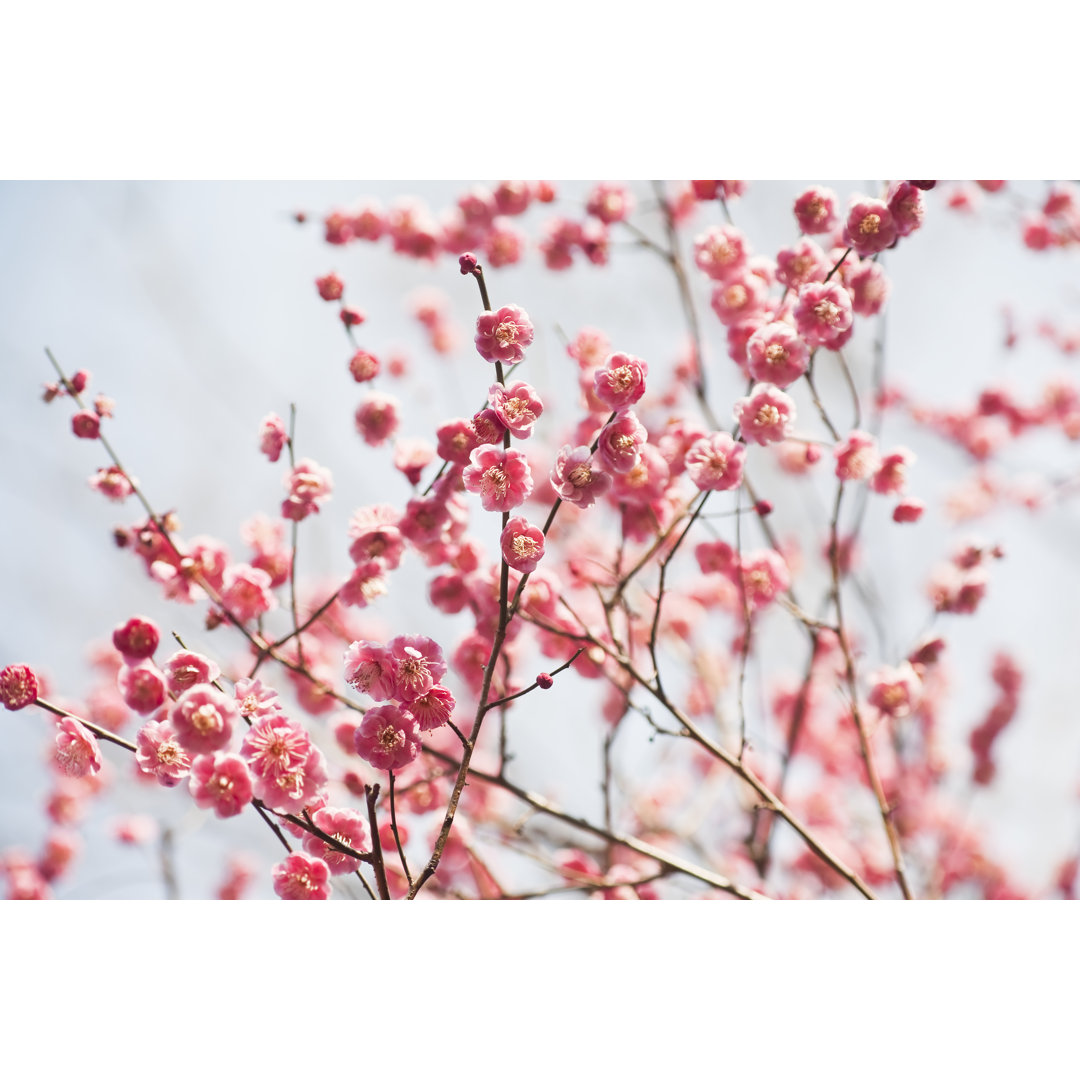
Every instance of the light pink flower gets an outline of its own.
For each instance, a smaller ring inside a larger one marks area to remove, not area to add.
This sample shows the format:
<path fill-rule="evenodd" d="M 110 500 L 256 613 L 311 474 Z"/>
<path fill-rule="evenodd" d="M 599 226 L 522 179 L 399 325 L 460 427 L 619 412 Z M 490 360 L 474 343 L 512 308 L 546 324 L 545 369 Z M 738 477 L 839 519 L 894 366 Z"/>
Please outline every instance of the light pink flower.
<path fill-rule="evenodd" d="M 851 328 L 853 320 L 853 310 L 851 298 L 843 284 L 834 280 L 827 283 L 814 283 L 801 287 L 793 313 L 797 331 L 810 346 L 832 348 L 838 345 L 846 332 Z"/>
<path fill-rule="evenodd" d="M 225 748 L 231 738 L 234 726 L 240 719 L 239 709 L 235 701 L 211 686 L 196 685 L 183 693 L 169 708 L 169 721 L 181 745 L 192 755 L 208 754 Z"/>
<path fill-rule="evenodd" d="M 834 449 L 834 455 L 836 459 L 836 477 L 844 482 L 866 480 L 879 468 L 881 461 L 875 438 L 867 433 L 853 429 L 845 439 L 838 443 Z"/>
<path fill-rule="evenodd" d="M 883 667 L 872 674 L 869 678 L 871 687 L 868 696 L 868 701 L 882 712 L 895 718 L 907 716 L 919 701 L 922 685 L 921 680 L 910 663 L 905 661 L 896 667 Z"/>
<path fill-rule="evenodd" d="M 370 559 L 357 564 L 347 580 L 339 591 L 338 598 L 343 605 L 364 608 L 389 591 L 385 566 L 380 560 Z"/>
<path fill-rule="evenodd" d="M 685 468 L 692 481 L 700 490 L 730 490 L 741 484 L 746 447 L 738 443 L 727 433 L 717 432 L 701 438 L 692 444 L 685 457 Z"/>
<path fill-rule="evenodd" d="M 404 475 L 411 485 L 416 486 L 419 482 L 423 469 L 434 459 L 435 451 L 425 439 L 403 438 L 397 440 L 394 447 L 393 462 L 394 467 Z"/>
<path fill-rule="evenodd" d="M 404 539 L 398 526 L 401 516 L 400 511 L 388 504 L 377 504 L 356 510 L 349 522 L 348 534 L 352 541 L 349 550 L 349 556 L 356 564 L 375 559 L 388 570 L 396 569 L 399 565 L 404 551 Z"/>
<path fill-rule="evenodd" d="M 644 395 L 648 367 L 646 362 L 635 356 L 617 352 L 608 357 L 603 367 L 593 373 L 593 393 L 598 400 L 613 410 L 624 410 L 635 404 Z"/>
<path fill-rule="evenodd" d="M 533 491 L 533 481 L 528 462 L 524 454 L 516 450 L 482 446 L 476 448 L 470 456 L 470 465 L 463 471 L 462 478 L 467 491 L 480 494 L 484 510 L 504 512 L 511 510 L 522 504 Z"/>
<path fill-rule="evenodd" d="M 747 243 L 744 234 L 734 226 L 713 226 L 694 240 L 694 257 L 696 265 L 710 278 L 717 281 L 722 281 L 738 273 L 746 263 L 748 255 Z"/>
<path fill-rule="evenodd" d="M 505 387 L 497 383 L 490 387 L 488 398 L 489 404 L 506 430 L 519 439 L 526 439 L 532 434 L 533 426 L 543 411 L 543 404 L 536 390 L 527 383 L 519 381 Z"/>
<path fill-rule="evenodd" d="M 431 638 L 421 635 L 398 635 L 387 643 L 386 651 L 393 664 L 393 692 L 391 696 L 405 703 L 425 694 L 445 675 L 447 667 L 441 647 Z"/>
<path fill-rule="evenodd" d="M 284 485 L 289 494 L 282 506 L 282 515 L 289 520 L 301 521 L 312 513 L 318 512 L 322 504 L 328 500 L 333 489 L 332 475 L 329 469 L 320 466 L 310 459 L 300 459 L 284 478 Z"/>
<path fill-rule="evenodd" d="M 383 444 L 396 433 L 400 424 L 399 413 L 400 403 L 393 396 L 379 392 L 370 392 L 355 410 L 354 418 L 357 431 L 368 445 L 377 447 Z"/>
<path fill-rule="evenodd" d="M 197 806 L 203 809 L 213 809 L 217 817 L 224 818 L 238 815 L 251 800 L 253 793 L 252 781 L 246 762 L 236 754 L 215 753 L 197 756 L 192 762 L 189 785 Z"/>
<path fill-rule="evenodd" d="M 412 762 L 420 752 L 420 733 L 415 720 L 411 713 L 389 703 L 368 710 L 355 735 L 356 752 L 375 769 L 390 770 L 402 768 Z"/>
<path fill-rule="evenodd" d="M 758 382 L 772 384 L 782 389 L 794 382 L 804 374 L 809 365 L 809 350 L 806 344 L 789 324 L 782 322 L 772 322 L 755 331 L 748 340 L 746 346 L 747 368 L 751 377 Z"/>
<path fill-rule="evenodd" d="M 190 773 L 191 757 L 177 739 L 174 731 L 167 721 L 150 720 L 136 734 L 136 759 L 139 770 L 145 774 L 154 776 L 163 787 L 174 787 Z"/>
<path fill-rule="evenodd" d="M 240 754 L 247 762 L 253 778 L 255 796 L 279 812 L 296 813 L 321 795 L 327 781 L 325 758 L 312 743 L 306 730 L 282 714 L 257 721 L 248 731 L 241 745 Z"/>
<path fill-rule="evenodd" d="M 533 342 L 534 329 L 525 311 L 514 305 L 508 305 L 495 312 L 485 312 L 477 318 L 475 344 L 478 352 L 486 361 L 514 364 L 524 359 L 524 349 Z"/>
<path fill-rule="evenodd" d="M 484 239 L 482 247 L 486 261 L 491 267 L 496 268 L 515 264 L 520 262 L 525 252 L 527 240 L 524 234 L 501 217 L 497 217 Z"/>
<path fill-rule="evenodd" d="M 832 267 L 825 253 L 814 241 L 804 238 L 789 248 L 781 249 L 777 254 L 777 280 L 786 287 L 796 290 L 806 284 L 823 281 Z"/>
<path fill-rule="evenodd" d="M 54 763 L 61 772 L 70 777 L 81 778 L 99 771 L 102 765 L 102 758 L 95 736 L 74 717 L 66 716 L 58 718 L 55 745 Z"/>
<path fill-rule="evenodd" d="M 172 655 L 162 666 L 168 692 L 178 696 L 195 685 L 212 683 L 220 677 L 221 671 L 216 662 L 196 652 L 181 650 Z"/>
<path fill-rule="evenodd" d="M 468 465 L 471 452 L 480 444 L 472 422 L 463 418 L 447 421 L 436 430 L 437 444 L 437 453 L 445 461 L 461 465 Z"/>
<path fill-rule="evenodd" d="M 323 807 L 312 814 L 312 821 L 323 832 L 356 851 L 367 854 L 372 848 L 367 826 L 362 815 L 353 809 Z M 346 854 L 328 844 L 317 836 L 309 832 L 304 834 L 303 843 L 305 851 L 325 862 L 333 875 L 349 874 L 357 870 L 361 864 L 360 860 Z"/>
<path fill-rule="evenodd" d="M 276 414 L 270 413 L 262 420 L 259 431 L 260 439 L 260 452 L 266 455 L 271 463 L 277 462 L 288 439 L 287 430 L 283 420 Z"/>
<path fill-rule="evenodd" d="M 456 703 L 454 697 L 446 687 L 436 683 L 427 693 L 409 702 L 409 710 L 413 715 L 421 731 L 428 731 L 443 726 L 451 719 Z"/>
<path fill-rule="evenodd" d="M 231 564 L 224 573 L 222 599 L 223 607 L 241 623 L 246 623 L 277 607 L 279 602 L 271 589 L 271 577 L 267 572 L 245 563 Z"/>
<path fill-rule="evenodd" d="M 22 664 L 15 664 L 6 666 L 0 673 L 0 700 L 7 710 L 15 711 L 31 705 L 37 700 L 39 689 L 38 679 L 31 668 Z"/>
<path fill-rule="evenodd" d="M 134 666 L 124 665 L 117 673 L 117 686 L 127 706 L 143 716 L 149 715 L 162 706 L 166 696 L 166 683 L 162 674 L 151 661 L 144 661 Z"/>
<path fill-rule="evenodd" d="M 777 595 L 787 590 L 790 586 L 790 575 L 785 561 L 779 553 L 770 548 L 744 556 L 741 563 L 743 586 L 750 611 L 755 612 L 773 602 Z"/>
<path fill-rule="evenodd" d="M 863 197 L 854 197 L 851 202 L 848 216 L 842 235 L 843 243 L 851 248 L 861 257 L 866 257 L 882 251 L 891 246 L 898 236 L 897 227 L 888 205 L 881 200 Z"/>
<path fill-rule="evenodd" d="M 342 297 L 344 289 L 344 283 L 335 273 L 331 272 L 324 276 L 316 279 L 317 290 L 321 298 L 328 302 L 338 300 Z"/>
<path fill-rule="evenodd" d="M 573 503 L 581 508 L 588 508 L 611 487 L 611 476 L 599 464 L 592 461 L 592 452 L 588 446 L 573 447 L 568 444 L 561 448 L 550 476 L 550 482 L 556 494 L 565 501 Z"/>
<path fill-rule="evenodd" d="M 852 299 L 853 312 L 862 316 L 869 317 L 878 314 L 884 306 L 890 291 L 890 283 L 880 265 L 870 260 L 863 260 L 848 269 L 844 276 L 844 283 Z"/>
<path fill-rule="evenodd" d="M 324 900 L 329 898 L 332 888 L 329 879 L 331 870 L 323 860 L 300 853 L 293 853 L 282 862 L 275 865 L 272 870 L 275 894 L 285 900 Z"/>
<path fill-rule="evenodd" d="M 365 350 L 359 349 L 352 357 L 349 362 L 349 371 L 356 383 L 362 383 L 374 379 L 380 370 L 380 364 L 376 356 Z"/>
<path fill-rule="evenodd" d="M 394 695 L 396 682 L 395 661 L 384 645 L 369 641 L 353 641 L 344 654 L 344 676 L 349 685 L 378 701 L 385 701 Z"/>
<path fill-rule="evenodd" d="M 116 466 L 110 466 L 106 468 L 99 468 L 97 473 L 88 479 L 89 485 L 100 492 L 111 500 L 121 502 L 131 495 L 134 490 L 133 484 L 123 470 Z"/>
<path fill-rule="evenodd" d="M 276 691 L 263 685 L 260 680 L 256 679 L 241 679 L 234 684 L 234 695 L 242 718 L 253 723 L 258 720 L 281 713 L 281 699 Z"/>
<path fill-rule="evenodd" d="M 745 440 L 762 445 L 780 441 L 790 435 L 795 423 L 795 403 L 790 397 L 771 384 L 759 384 L 752 389 L 750 396 L 736 400 L 733 416 L 740 426 L 740 432 Z"/>
<path fill-rule="evenodd" d="M 618 500 L 648 508 L 654 526 L 657 517 L 665 513 L 661 501 L 670 479 L 670 472 L 667 463 L 658 449 L 646 442 L 641 448 L 638 462 L 627 473 L 615 474 L 613 478 L 613 496 Z"/>
<path fill-rule="evenodd" d="M 501 534 L 500 545 L 504 561 L 513 569 L 521 573 L 530 573 L 535 570 L 545 551 L 545 537 L 540 529 L 532 525 L 523 517 L 511 517 Z"/>
<path fill-rule="evenodd" d="M 627 409 L 603 428 L 597 441 L 597 451 L 604 465 L 614 473 L 621 474 L 627 473 L 639 463 L 642 448 L 648 441 L 647 431 L 637 418 L 632 409 Z"/>

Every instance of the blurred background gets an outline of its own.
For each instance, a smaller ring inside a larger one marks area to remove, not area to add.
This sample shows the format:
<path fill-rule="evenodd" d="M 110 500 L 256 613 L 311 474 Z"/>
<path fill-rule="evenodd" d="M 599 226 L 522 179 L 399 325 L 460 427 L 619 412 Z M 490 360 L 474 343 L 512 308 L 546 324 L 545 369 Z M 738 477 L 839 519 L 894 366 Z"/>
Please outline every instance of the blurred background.
<path fill-rule="evenodd" d="M 403 504 L 411 489 L 390 466 L 391 450 L 368 448 L 356 434 L 351 415 L 365 391 L 347 376 L 351 347 L 332 306 L 318 298 L 313 279 L 334 270 L 346 281 L 346 301 L 367 313 L 356 340 L 382 359 L 399 353 L 410 373 L 385 389 L 402 400 L 402 435 L 432 439 L 437 423 L 475 411 L 493 375 L 471 347 L 477 292 L 449 254 L 430 264 L 392 254 L 388 242 L 327 246 L 320 218 L 370 196 L 388 207 L 399 195 L 419 196 L 437 216 L 472 185 L 462 182 L 207 183 L 7 183 L 0 185 L 0 429 L 4 456 L 0 591 L 0 664 L 25 661 L 48 675 L 55 698 L 76 699 L 92 685 L 87 648 L 135 613 L 149 615 L 195 649 L 236 650 L 202 628 L 201 608 L 166 605 L 134 556 L 113 546 L 112 529 L 137 522 L 135 502 L 117 506 L 89 488 L 86 479 L 106 462 L 99 445 L 71 436 L 69 402 L 42 403 L 49 347 L 67 371 L 90 370 L 90 390 L 116 399 L 108 438 L 158 510 L 176 509 L 184 537 L 215 535 L 244 559 L 239 525 L 259 511 L 277 517 L 284 469 L 258 454 L 258 426 L 265 414 L 297 408 L 297 451 L 334 471 L 334 499 L 301 529 L 299 575 L 341 580 L 350 570 L 344 531 L 354 509 L 380 500 Z M 884 500 L 872 502 L 865 527 L 862 568 L 888 618 L 883 634 L 866 638 L 862 671 L 898 661 L 928 621 L 925 579 L 965 537 L 1002 544 L 1007 556 L 991 568 L 988 595 L 975 618 L 947 617 L 950 694 L 944 711 L 949 759 L 972 823 L 987 827 L 988 848 L 1032 892 L 1044 891 L 1079 843 L 1080 722 L 1078 513 L 1075 498 L 1053 487 L 1080 473 L 1078 448 L 1056 433 L 1035 432 L 1009 445 L 992 465 L 1005 482 L 1032 488 L 1034 508 L 1013 505 L 960 521 L 946 503 L 973 475 L 971 457 L 935 434 L 888 412 L 881 445 L 908 445 L 917 455 L 909 489 L 929 507 L 920 524 L 897 527 Z M 925 226 L 883 259 L 892 286 L 884 335 L 887 378 L 935 407 L 969 408 L 987 385 L 1010 385 L 1021 403 L 1034 404 L 1053 375 L 1078 383 L 1068 337 L 1080 331 L 1080 255 L 1074 248 L 1034 253 L 1021 243 L 1020 217 L 1043 199 L 1046 185 L 1029 181 L 992 195 L 973 189 L 971 209 L 952 209 L 944 184 L 928 194 Z M 684 356 L 687 336 L 671 274 L 655 256 L 613 230 L 609 264 L 550 272 L 532 247 L 522 264 L 487 273 L 492 302 L 524 306 L 537 329 L 525 376 L 542 391 L 562 432 L 577 416 L 576 366 L 564 346 L 585 325 L 603 329 L 615 348 L 647 358 L 654 379 Z M 124 752 L 104 746 L 107 768 L 118 781 L 109 797 L 89 803 L 79 860 L 55 890 L 57 897 L 155 898 L 165 894 L 158 846 L 117 843 L 116 818 L 145 814 L 168 832 L 181 897 L 213 896 L 230 852 L 250 851 L 259 867 L 278 857 L 276 841 L 252 814 L 221 823 L 176 793 L 131 784 Z M 514 718 L 515 778 L 581 812 L 596 813 L 596 738 L 580 742 L 581 714 L 597 707 L 562 683 L 552 696 L 532 695 Z M 49 829 L 41 807 L 53 785 L 46 762 L 52 724 L 28 709 L 2 716 L 0 850 L 38 851 Z M 864 181 L 752 182 L 730 211 L 758 254 L 771 255 L 797 238 L 791 203 L 810 183 L 826 183 L 841 195 L 878 190 Z M 996 746 L 997 778 L 988 788 L 971 787 L 968 736 L 994 702 L 989 667 L 997 650 L 1009 651 L 1025 673 L 1019 712 Z M 466 626 L 427 612 L 424 574 L 405 571 L 371 611 L 393 632 L 430 632 L 428 625 Z M 694 275 L 704 329 L 711 401 L 721 418 L 743 389 L 700 275 Z M 436 355 L 413 311 L 420 296 L 439 290 L 459 342 L 448 355 Z M 823 527 L 824 505 L 781 501 L 783 485 L 762 470 L 781 536 Z M 532 209 L 515 223 L 534 239 L 554 212 L 581 220 L 588 183 L 558 183 L 557 203 Z M 860 387 L 869 385 L 875 327 L 861 327 L 847 354 Z M 798 638 L 781 632 L 767 672 L 799 670 L 804 658 Z M 648 183 L 634 183 L 645 230 L 660 236 Z M 833 412 L 848 417 L 844 385 L 823 375 L 820 387 Z M 714 202 L 699 206 L 683 240 L 724 219 Z M 643 737 L 623 747 L 627 770 L 650 753 Z M 819 435 L 808 399 L 796 393 L 803 428 Z M 259 873 L 250 895 L 272 897 L 268 873 Z M 1018 338 L 1007 348 L 1006 305 Z"/>

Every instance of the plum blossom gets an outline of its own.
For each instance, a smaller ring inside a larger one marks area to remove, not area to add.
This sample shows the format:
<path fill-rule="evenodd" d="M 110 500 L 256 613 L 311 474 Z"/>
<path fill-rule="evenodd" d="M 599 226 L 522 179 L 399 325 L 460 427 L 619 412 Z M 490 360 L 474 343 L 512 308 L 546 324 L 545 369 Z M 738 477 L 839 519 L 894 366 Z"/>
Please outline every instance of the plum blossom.
<path fill-rule="evenodd" d="M 522 504 L 533 491 L 533 481 L 528 462 L 524 454 L 516 450 L 482 446 L 476 448 L 470 456 L 470 465 L 463 471 L 462 478 L 467 491 L 480 494 L 484 510 L 504 512 L 511 510 Z"/>
<path fill-rule="evenodd" d="M 260 439 L 260 452 L 266 455 L 269 461 L 273 463 L 277 462 L 288 439 L 287 430 L 283 420 L 277 414 L 271 413 L 266 416 L 261 423 L 259 431 Z"/>
<path fill-rule="evenodd" d="M 322 504 L 328 500 L 333 489 L 333 484 L 330 470 L 319 465 L 310 459 L 300 459 L 284 478 L 284 485 L 289 494 L 282 506 L 282 516 L 292 521 L 301 521 L 313 513 L 318 512 Z"/>
<path fill-rule="evenodd" d="M 320 859 L 300 853 L 294 853 L 273 867 L 272 874 L 275 894 L 285 900 L 324 900 L 329 898 L 332 888 L 329 881 L 330 871 L 327 863 Z"/>
<path fill-rule="evenodd" d="M 756 330 L 747 341 L 746 350 L 748 371 L 752 378 L 759 382 L 772 384 L 782 389 L 794 382 L 804 374 L 809 364 L 809 350 L 806 344 L 791 326 L 783 322 L 772 322 Z"/>
<path fill-rule="evenodd" d="M 169 708 L 169 721 L 181 745 L 191 754 L 207 754 L 224 748 L 230 741 L 234 727 L 240 718 L 239 709 L 235 701 L 211 686 L 198 684 L 185 691 Z"/>
<path fill-rule="evenodd" d="M 55 742 L 54 763 L 59 770 L 68 777 L 81 778 L 99 771 L 102 765 L 102 758 L 95 736 L 74 717 L 65 716 L 57 719 L 57 731 Z"/>
<path fill-rule="evenodd" d="M 803 286 L 799 291 L 793 314 L 797 331 L 808 344 L 814 347 L 823 346 L 830 349 L 839 345 L 845 334 L 852 327 L 853 313 L 851 297 L 843 284 L 834 281 L 826 283 L 813 283 Z"/>
<path fill-rule="evenodd" d="M 367 854 L 372 848 L 367 825 L 360 813 L 352 809 L 324 807 L 313 812 L 312 821 L 323 832 L 356 851 Z M 354 873 L 361 865 L 361 861 L 340 851 L 310 832 L 305 832 L 303 839 L 304 850 L 325 862 L 333 875 Z"/>
<path fill-rule="evenodd" d="M 150 720 L 136 734 L 136 762 L 141 773 L 154 776 L 163 787 L 174 787 L 189 774 L 191 763 L 190 755 L 180 744 L 172 727 L 165 720 Z"/>
<path fill-rule="evenodd" d="M 16 711 L 34 703 L 37 699 L 39 691 L 39 682 L 31 668 L 22 664 L 15 664 L 6 666 L 0 673 L 0 700 L 7 710 Z"/>
<path fill-rule="evenodd" d="M 505 387 L 497 383 L 491 386 L 488 397 L 489 404 L 504 428 L 517 438 L 526 439 L 532 434 L 533 426 L 543 411 L 543 405 L 536 389 L 527 383 L 519 381 Z"/>
<path fill-rule="evenodd" d="M 514 305 L 507 305 L 494 312 L 485 312 L 478 317 L 476 326 L 475 345 L 481 357 L 492 363 L 498 362 L 514 364 L 524 359 L 524 349 L 533 342 L 534 328 L 525 311 Z"/>
<path fill-rule="evenodd" d="M 598 400 L 612 410 L 624 410 L 635 404 L 644 395 L 648 367 L 646 362 L 635 356 L 618 352 L 610 355 L 603 366 L 593 373 L 593 393 Z"/>
<path fill-rule="evenodd" d="M 253 796 L 253 785 L 247 765 L 243 758 L 235 754 L 216 753 L 197 756 L 192 763 L 189 784 L 192 795 L 201 809 L 213 809 L 217 817 L 226 818 L 240 814 Z"/>
<path fill-rule="evenodd" d="M 501 534 L 500 545 L 504 561 L 513 569 L 521 573 L 530 573 L 535 570 L 545 551 L 545 537 L 540 529 L 532 525 L 523 517 L 512 517 L 507 523 Z"/>
<path fill-rule="evenodd" d="M 700 490 L 729 490 L 738 486 L 741 482 L 746 449 L 744 445 L 737 443 L 729 434 L 718 432 L 698 439 L 691 446 L 685 456 L 685 469 L 691 480 Z"/>
<path fill-rule="evenodd" d="M 738 399 L 735 404 L 733 414 L 740 427 L 740 433 L 745 440 L 761 445 L 781 441 L 790 435 L 795 423 L 795 403 L 790 397 L 772 385 L 763 383 L 753 387 L 749 396 Z"/>
<path fill-rule="evenodd" d="M 357 753 L 374 768 L 382 770 L 400 769 L 412 762 L 420 752 L 420 733 L 415 720 L 411 713 L 393 704 L 384 704 L 368 710 L 356 731 L 354 739 Z"/>

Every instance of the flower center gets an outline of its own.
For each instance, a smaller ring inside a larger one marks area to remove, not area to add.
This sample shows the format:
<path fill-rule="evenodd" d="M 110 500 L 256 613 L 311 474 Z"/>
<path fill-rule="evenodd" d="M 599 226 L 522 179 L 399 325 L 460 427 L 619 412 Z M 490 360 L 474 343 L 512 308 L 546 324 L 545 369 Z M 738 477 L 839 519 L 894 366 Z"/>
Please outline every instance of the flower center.
<path fill-rule="evenodd" d="M 871 213 L 864 216 L 859 225 L 859 233 L 864 236 L 873 235 L 879 232 L 880 225 L 881 221 L 880 216 L 874 213 Z"/>
<path fill-rule="evenodd" d="M 587 486 L 592 481 L 592 472 L 588 465 L 583 463 L 575 467 L 569 474 L 568 479 L 575 488 L 579 488 Z"/>
<path fill-rule="evenodd" d="M 787 349 L 782 345 L 774 343 L 767 346 L 765 350 L 765 357 L 768 363 L 773 364 L 777 364 L 782 362 L 787 359 Z"/>
<path fill-rule="evenodd" d="M 614 391 L 623 392 L 631 388 L 634 381 L 634 373 L 630 366 L 623 365 L 611 370 L 609 377 L 611 387 Z"/>
<path fill-rule="evenodd" d="M 199 734 L 208 735 L 220 729 L 221 725 L 220 717 L 215 707 L 209 704 L 204 704 L 195 710 L 191 717 L 191 724 Z"/>
<path fill-rule="evenodd" d="M 500 497 L 504 496 L 507 491 L 509 483 L 509 479 L 505 471 L 500 466 L 492 466 L 484 472 L 483 481 L 488 490 L 493 492 Z"/>
<path fill-rule="evenodd" d="M 840 309 L 834 302 L 827 300 L 821 300 L 814 308 L 814 312 L 818 319 L 830 326 L 835 325 L 838 320 L 840 313 Z"/>
<path fill-rule="evenodd" d="M 392 726 L 388 725 L 379 732 L 377 739 L 378 744 L 385 750 L 390 751 L 404 744 L 404 735 Z"/>
<path fill-rule="evenodd" d="M 776 406 L 769 404 L 765 404 L 759 409 L 755 417 L 755 421 L 757 425 L 765 427 L 770 427 L 780 422 L 780 414 Z"/>
<path fill-rule="evenodd" d="M 511 545 L 514 552 L 519 558 L 532 558 L 536 556 L 539 551 L 539 544 L 532 538 L 523 534 L 519 534 L 514 537 Z"/>
<path fill-rule="evenodd" d="M 517 332 L 517 326 L 513 323 L 506 322 L 499 324 L 495 331 L 495 337 L 501 346 L 505 346 L 512 343 L 516 340 Z"/>

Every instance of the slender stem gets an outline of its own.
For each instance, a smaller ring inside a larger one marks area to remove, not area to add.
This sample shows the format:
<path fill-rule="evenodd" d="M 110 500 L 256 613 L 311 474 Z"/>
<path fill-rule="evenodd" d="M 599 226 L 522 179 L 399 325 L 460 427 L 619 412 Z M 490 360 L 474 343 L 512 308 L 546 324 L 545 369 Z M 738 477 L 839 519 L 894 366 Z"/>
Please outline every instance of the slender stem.
<path fill-rule="evenodd" d="M 413 881 L 402 845 L 397 823 L 395 792 L 395 778 L 393 769 L 389 769 L 389 791 L 391 815 L 391 827 L 402 867 L 409 886 L 412 887 Z"/>
<path fill-rule="evenodd" d="M 372 846 L 373 865 L 379 897 L 384 900 L 391 900 L 386 874 L 376 814 L 376 803 L 380 789 L 378 783 L 374 787 L 365 785 L 365 792 Z"/>

